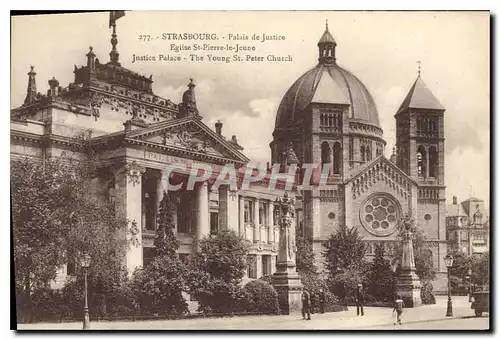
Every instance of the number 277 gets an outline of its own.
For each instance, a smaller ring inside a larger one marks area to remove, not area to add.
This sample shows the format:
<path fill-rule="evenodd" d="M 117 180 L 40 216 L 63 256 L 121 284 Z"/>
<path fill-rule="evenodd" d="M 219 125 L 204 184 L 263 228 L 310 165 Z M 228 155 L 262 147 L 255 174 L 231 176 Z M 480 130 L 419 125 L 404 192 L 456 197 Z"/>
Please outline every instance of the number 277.
<path fill-rule="evenodd" d="M 148 34 L 146 35 L 139 35 L 139 40 L 147 42 L 153 40 L 152 36 Z"/>

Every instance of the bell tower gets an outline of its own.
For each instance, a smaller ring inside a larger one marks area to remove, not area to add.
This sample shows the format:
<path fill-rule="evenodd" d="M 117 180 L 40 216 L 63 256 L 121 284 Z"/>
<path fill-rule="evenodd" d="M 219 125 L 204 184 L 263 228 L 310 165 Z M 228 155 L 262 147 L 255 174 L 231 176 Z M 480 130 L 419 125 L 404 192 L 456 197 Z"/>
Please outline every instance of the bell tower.
<path fill-rule="evenodd" d="M 427 235 L 428 239 L 437 242 L 429 256 L 433 257 L 435 267 L 438 271 L 438 281 L 446 279 L 445 273 L 446 269 L 443 259 L 447 252 L 445 226 L 445 183 L 444 160 L 445 151 L 444 146 L 444 116 L 445 108 L 432 93 L 422 79 L 419 66 L 418 76 L 395 116 L 396 122 L 396 164 L 417 183 L 416 202 L 414 213 L 419 225 Z"/>
<path fill-rule="evenodd" d="M 418 76 L 395 116 L 397 129 L 396 135 L 397 157 L 397 164 L 402 170 L 419 183 L 431 184 L 444 186 L 444 113 L 445 109 L 424 83 L 419 70 Z"/>

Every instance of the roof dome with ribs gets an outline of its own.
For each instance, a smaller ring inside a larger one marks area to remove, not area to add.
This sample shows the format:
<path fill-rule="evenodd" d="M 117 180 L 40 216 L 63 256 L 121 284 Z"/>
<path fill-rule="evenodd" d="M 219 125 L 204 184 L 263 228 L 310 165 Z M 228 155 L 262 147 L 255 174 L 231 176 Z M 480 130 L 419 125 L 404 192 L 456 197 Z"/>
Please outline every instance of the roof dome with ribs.
<path fill-rule="evenodd" d="M 311 103 L 349 104 L 349 117 L 380 128 L 378 113 L 374 100 L 366 87 L 355 75 L 339 66 L 336 62 L 335 53 L 336 43 L 328 29 L 328 25 L 326 25 L 326 30 L 318 43 L 319 51 L 319 64 L 302 75 L 288 90 L 279 105 L 275 124 L 275 128 L 285 127 L 294 122 L 301 119 L 303 114 L 303 110 Z"/>

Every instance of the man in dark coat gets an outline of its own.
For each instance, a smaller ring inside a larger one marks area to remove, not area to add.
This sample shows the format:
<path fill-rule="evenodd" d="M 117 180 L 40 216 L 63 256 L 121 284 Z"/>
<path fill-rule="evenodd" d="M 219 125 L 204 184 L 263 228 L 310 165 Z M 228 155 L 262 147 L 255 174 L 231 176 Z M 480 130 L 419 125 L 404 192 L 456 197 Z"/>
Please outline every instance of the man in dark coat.
<path fill-rule="evenodd" d="M 358 286 L 356 290 L 355 291 L 355 299 L 357 310 L 357 315 L 359 316 L 361 309 L 361 316 L 365 315 L 364 314 L 363 306 L 364 302 L 364 295 L 363 291 L 362 284 L 358 284 Z"/>
<path fill-rule="evenodd" d="M 320 288 L 319 297 L 319 310 L 321 314 L 324 314 L 325 310 L 325 293 L 322 288 L 321 290 Z"/>
<path fill-rule="evenodd" d="M 305 315 L 307 314 L 307 320 L 311 320 L 310 311 L 311 300 L 310 299 L 310 294 L 307 289 L 304 289 L 302 295 L 302 313 L 303 319 L 306 319 Z"/>

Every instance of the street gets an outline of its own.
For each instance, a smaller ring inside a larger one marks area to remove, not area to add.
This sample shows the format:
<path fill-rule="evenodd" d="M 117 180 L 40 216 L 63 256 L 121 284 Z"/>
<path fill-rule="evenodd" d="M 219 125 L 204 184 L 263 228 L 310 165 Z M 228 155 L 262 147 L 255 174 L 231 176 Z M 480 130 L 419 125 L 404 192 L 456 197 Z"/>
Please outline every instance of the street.
<path fill-rule="evenodd" d="M 368 328 L 366 329 L 381 330 L 422 330 L 426 329 L 431 330 L 458 330 L 456 329 L 465 330 L 487 330 L 489 327 L 489 316 L 485 316 L 478 318 L 474 317 L 463 319 L 456 319 L 444 320 L 425 322 L 402 324 L 403 325 L 382 326 L 378 327 Z"/>
<path fill-rule="evenodd" d="M 111 321 L 91 322 L 90 329 L 101 330 L 302 330 L 306 329 L 310 330 L 365 329 L 450 329 L 459 330 L 476 329 L 480 330 L 488 329 L 489 313 L 480 318 L 475 318 L 467 297 L 454 297 L 454 318 L 445 317 L 447 298 L 443 296 L 437 296 L 435 305 L 428 305 L 416 308 L 409 308 L 404 310 L 403 319 L 404 324 L 395 326 L 393 324 L 396 320 L 391 308 L 383 307 L 365 307 L 365 316 L 357 316 L 355 307 L 350 307 L 348 311 L 322 314 L 312 314 L 312 321 L 302 320 L 300 313 L 289 315 L 265 316 L 246 316 L 168 320 L 120 321 Z M 82 324 L 77 322 L 72 323 L 32 324 L 18 325 L 19 329 L 52 329 L 67 330 L 72 329 L 76 330 L 81 329 Z"/>

